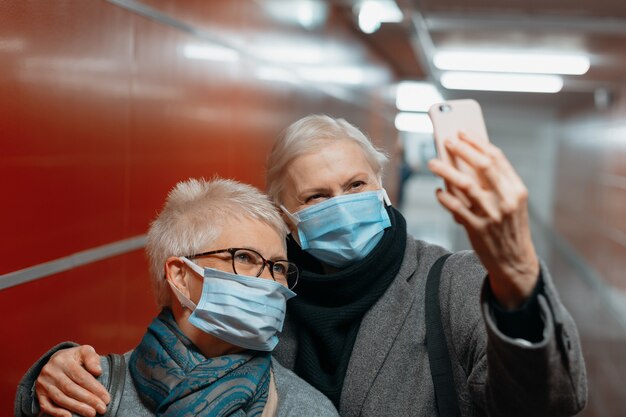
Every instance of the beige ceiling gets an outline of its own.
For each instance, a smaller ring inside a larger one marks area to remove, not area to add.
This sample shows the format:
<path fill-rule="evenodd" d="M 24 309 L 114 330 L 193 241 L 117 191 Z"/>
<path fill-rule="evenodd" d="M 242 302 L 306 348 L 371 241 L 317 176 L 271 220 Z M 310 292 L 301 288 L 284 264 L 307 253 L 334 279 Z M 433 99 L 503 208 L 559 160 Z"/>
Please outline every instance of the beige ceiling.
<path fill-rule="evenodd" d="M 466 48 L 529 49 L 542 51 L 581 52 L 588 54 L 591 59 L 591 68 L 586 74 L 579 76 L 564 76 L 564 90 L 556 94 L 500 93 L 449 91 L 443 90 L 445 96 L 452 98 L 470 95 L 485 101 L 501 104 L 522 104 L 547 106 L 564 112 L 593 103 L 593 92 L 600 88 L 616 93 L 626 85 L 626 1 L 620 0 L 481 0 L 396 0 L 405 15 L 404 22 L 396 24 L 383 24 L 380 30 L 370 35 L 362 35 L 366 42 L 390 63 L 399 79 L 429 79 L 437 81 L 439 72 L 428 62 L 433 52 L 440 49 Z M 347 13 L 351 13 L 356 0 L 338 1 Z"/>

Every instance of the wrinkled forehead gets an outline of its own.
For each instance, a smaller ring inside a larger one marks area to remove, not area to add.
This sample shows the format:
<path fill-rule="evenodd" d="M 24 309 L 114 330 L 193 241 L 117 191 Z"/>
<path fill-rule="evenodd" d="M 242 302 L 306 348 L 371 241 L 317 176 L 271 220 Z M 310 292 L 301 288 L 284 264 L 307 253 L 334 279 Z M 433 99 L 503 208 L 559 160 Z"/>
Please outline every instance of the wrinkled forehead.
<path fill-rule="evenodd" d="M 290 161 L 285 170 L 286 177 L 285 191 L 291 192 L 306 188 L 320 186 L 324 184 L 343 183 L 354 177 L 366 175 L 370 180 L 378 181 L 378 173 L 374 170 L 363 149 L 353 141 L 346 140 L 344 141 L 327 142 L 327 145 L 302 154 Z"/>

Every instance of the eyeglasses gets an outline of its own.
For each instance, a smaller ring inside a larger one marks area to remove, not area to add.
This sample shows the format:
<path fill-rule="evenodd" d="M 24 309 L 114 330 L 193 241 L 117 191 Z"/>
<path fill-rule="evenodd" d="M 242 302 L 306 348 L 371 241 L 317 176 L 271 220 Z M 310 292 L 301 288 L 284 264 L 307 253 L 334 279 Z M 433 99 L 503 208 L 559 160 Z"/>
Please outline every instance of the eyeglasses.
<path fill-rule="evenodd" d="M 293 263 L 286 260 L 267 260 L 255 250 L 244 248 L 230 248 L 218 250 L 210 251 L 185 257 L 191 260 L 192 259 L 229 252 L 234 273 L 240 275 L 258 277 L 261 275 L 266 265 L 268 265 L 270 274 L 273 280 L 286 286 L 290 289 L 294 288 L 298 282 L 299 272 L 298 267 Z"/>

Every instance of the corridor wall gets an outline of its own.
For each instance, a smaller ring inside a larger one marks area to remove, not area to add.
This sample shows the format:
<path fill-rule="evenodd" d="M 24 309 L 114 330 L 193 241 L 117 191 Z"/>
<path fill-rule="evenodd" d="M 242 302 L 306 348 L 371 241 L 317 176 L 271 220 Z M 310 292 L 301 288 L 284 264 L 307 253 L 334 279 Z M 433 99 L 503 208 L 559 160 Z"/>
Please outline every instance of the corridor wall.
<path fill-rule="evenodd" d="M 573 115 L 564 121 L 561 128 L 557 153 L 557 167 L 555 177 L 555 205 L 554 224 L 558 232 L 563 235 L 591 266 L 617 303 L 626 307 L 626 91 L 619 97 L 610 109 L 599 111 L 594 109 Z"/>
<path fill-rule="evenodd" d="M 394 80 L 389 69 L 359 42 L 351 27 L 332 7 L 322 10 L 317 22 L 288 21 L 266 2 L 236 0 L 188 1 L 10 0 L 0 2 L 0 181 L 2 190 L 0 256 L 0 355 L 3 359 L 0 376 L 0 415 L 9 415 L 17 382 L 29 365 L 51 346 L 66 339 L 93 345 L 100 352 L 122 352 L 136 345 L 156 310 L 148 283 L 147 267 L 143 254 L 143 235 L 175 182 L 191 177 L 220 175 L 264 187 L 265 159 L 279 130 L 308 113 L 325 113 L 345 118 L 364 129 L 378 145 L 388 150 L 396 139 L 391 110 L 375 91 Z M 344 78 L 324 76 L 327 68 L 337 68 Z"/>

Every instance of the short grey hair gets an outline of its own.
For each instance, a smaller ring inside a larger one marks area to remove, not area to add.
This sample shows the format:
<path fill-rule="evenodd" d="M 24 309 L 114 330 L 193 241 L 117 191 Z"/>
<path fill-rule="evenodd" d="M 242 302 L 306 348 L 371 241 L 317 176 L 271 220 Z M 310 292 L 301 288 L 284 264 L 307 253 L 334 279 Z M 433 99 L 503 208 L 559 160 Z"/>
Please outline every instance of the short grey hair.
<path fill-rule="evenodd" d="M 151 224 L 147 235 L 146 252 L 149 261 L 153 288 L 157 302 L 161 307 L 171 305 L 171 293 L 165 278 L 165 263 L 170 256 L 190 256 L 204 249 L 219 237 L 225 219 L 245 218 L 258 220 L 268 225 L 284 238 L 287 233 L 287 228 L 276 208 L 267 196 L 254 187 L 232 180 L 216 178 L 209 180 L 192 178 L 178 183 L 169 193 L 162 210 Z"/>
<path fill-rule="evenodd" d="M 284 130 L 274 145 L 268 159 L 266 181 L 268 195 L 277 203 L 281 203 L 280 195 L 284 188 L 285 172 L 290 163 L 296 158 L 304 154 L 317 150 L 332 141 L 345 140 L 351 140 L 361 147 L 368 162 L 378 177 L 382 178 L 383 169 L 389 158 L 385 153 L 375 147 L 367 136 L 353 125 L 343 119 L 337 119 L 324 115 L 309 115 L 295 122 Z"/>

